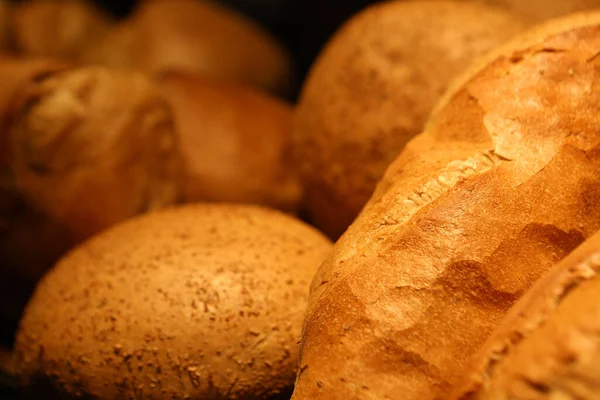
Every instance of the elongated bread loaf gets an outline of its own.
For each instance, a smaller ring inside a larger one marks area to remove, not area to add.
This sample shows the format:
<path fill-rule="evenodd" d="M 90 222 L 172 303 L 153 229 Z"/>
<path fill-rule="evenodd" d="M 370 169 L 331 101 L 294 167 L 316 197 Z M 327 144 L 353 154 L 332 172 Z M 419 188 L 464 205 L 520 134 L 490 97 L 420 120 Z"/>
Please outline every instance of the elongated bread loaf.
<path fill-rule="evenodd" d="M 600 399 L 600 232 L 589 239 L 534 285 L 510 311 L 476 356 L 467 372 L 458 370 L 463 382 L 455 388 L 449 398 L 465 400 L 502 399 Z"/>
<path fill-rule="evenodd" d="M 441 109 L 427 131 L 411 141 L 387 171 L 376 192 L 356 221 L 338 242 L 313 281 L 302 341 L 300 370 L 293 399 L 345 399 L 364 398 L 441 399 L 447 397 L 455 371 L 464 367 L 470 354 L 477 350 L 509 309 L 534 281 L 600 228 L 600 97 L 596 95 L 600 82 L 600 13 L 555 23 L 556 32 L 548 28 L 540 31 L 537 39 L 529 35 L 523 47 L 505 52 L 470 78 Z"/>

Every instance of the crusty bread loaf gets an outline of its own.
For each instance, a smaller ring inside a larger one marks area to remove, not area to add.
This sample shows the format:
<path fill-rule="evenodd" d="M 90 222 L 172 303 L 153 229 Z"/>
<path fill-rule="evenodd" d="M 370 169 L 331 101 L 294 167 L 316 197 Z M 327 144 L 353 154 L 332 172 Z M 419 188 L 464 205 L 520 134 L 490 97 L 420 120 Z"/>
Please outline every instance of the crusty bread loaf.
<path fill-rule="evenodd" d="M 129 19 L 117 26 L 96 46 L 92 46 L 82 58 L 83 62 L 97 63 L 114 67 L 141 69 L 152 73 L 175 69 L 199 73 L 218 79 L 237 81 L 256 86 L 277 93 L 286 93 L 291 89 L 292 69 L 290 57 L 279 42 L 251 20 L 238 13 L 211 1 L 170 0 L 142 2 Z"/>
<path fill-rule="evenodd" d="M 540 276 L 600 228 L 600 100 L 595 91 L 600 79 L 600 14 L 592 14 L 581 27 L 581 17 L 557 23 L 554 34 L 548 29 L 534 41 L 529 39 L 526 46 L 499 56 L 465 83 L 444 106 L 426 132 L 412 140 L 389 168 L 365 209 L 339 241 L 315 277 L 304 326 L 300 370 L 293 399 L 395 398 L 401 393 L 403 399 L 444 399 L 453 383 L 454 371 L 463 368 L 471 355 L 497 325 L 510 307 Z"/>
<path fill-rule="evenodd" d="M 292 110 L 288 104 L 251 88 L 234 83 L 217 82 L 194 74 L 172 72 L 161 76 L 158 80 L 162 93 L 171 105 L 183 164 L 182 200 L 186 202 L 203 201 L 217 201 L 258 204 L 293 212 L 298 210 L 301 199 L 301 187 L 290 156 L 292 121 Z"/>
<path fill-rule="evenodd" d="M 70 60 L 77 60 L 83 50 L 102 38 L 114 22 L 111 17 L 100 9 L 96 8 L 91 0 L 27 0 L 14 6 L 12 13 L 11 28 L 11 37 L 16 51 L 22 56 L 47 57 L 53 57 Z"/>
<path fill-rule="evenodd" d="M 462 381 L 448 398 L 466 400 L 501 399 L 580 399 L 590 400 L 600 398 L 600 233 L 597 233 L 566 258 L 556 267 L 533 286 L 510 311 L 473 360 L 471 366 L 465 371 L 456 371 Z"/>
<path fill-rule="evenodd" d="M 389 164 L 412 137 L 421 131 L 430 111 L 451 80 L 477 57 L 506 40 L 524 27 L 517 18 L 501 9 L 480 2 L 464 1 L 420 1 L 385 1 L 367 9 L 353 18 L 336 34 L 316 61 L 303 88 L 295 118 L 294 135 L 296 156 L 306 193 L 306 206 L 315 224 L 330 236 L 336 238 L 344 232 L 366 203 Z"/>
<path fill-rule="evenodd" d="M 178 160 L 176 140 L 169 108 L 157 89 L 140 73 L 113 71 L 97 67 L 70 70 L 52 75 L 30 87 L 10 129 L 10 162 L 17 187 L 32 204 L 68 229 L 76 240 L 82 240 L 118 222 L 143 212 L 174 203 L 177 199 L 177 177 Z"/>
<path fill-rule="evenodd" d="M 600 8 L 600 0 L 487 0 L 492 4 L 504 7 L 528 23 L 537 23 L 558 17 L 561 17 L 571 13 L 587 11 Z"/>
<path fill-rule="evenodd" d="M 65 257 L 41 281 L 25 312 L 15 344 L 15 366 L 25 393 L 38 395 L 32 398 L 65 398 L 124 399 L 266 399 L 285 392 L 288 399 L 297 368 L 298 344 L 310 281 L 316 269 L 331 248 L 331 242 L 315 229 L 282 213 L 254 206 L 198 204 L 159 211 L 130 220 L 91 239 Z"/>

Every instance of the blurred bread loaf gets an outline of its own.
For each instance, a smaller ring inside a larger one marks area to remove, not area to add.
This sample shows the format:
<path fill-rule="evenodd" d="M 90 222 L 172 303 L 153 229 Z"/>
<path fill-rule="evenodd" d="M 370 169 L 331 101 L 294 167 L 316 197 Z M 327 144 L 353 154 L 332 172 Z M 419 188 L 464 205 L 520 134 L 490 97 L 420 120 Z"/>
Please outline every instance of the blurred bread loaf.
<path fill-rule="evenodd" d="M 288 94 L 292 83 L 292 67 L 288 53 L 277 40 L 251 20 L 212 1 L 171 0 L 142 2 L 128 19 L 114 28 L 98 46 L 92 46 L 83 58 L 84 62 L 95 63 L 113 67 L 138 69 L 152 73 L 159 73 L 168 70 L 180 70 L 202 74 L 215 79 L 240 82 L 279 94 Z"/>
<path fill-rule="evenodd" d="M 95 6 L 91 0 L 27 0 L 16 4 L 13 8 L 11 17 L 11 35 L 15 49 L 20 56 L 37 57 L 50 57 L 74 61 L 79 59 L 81 53 L 105 35 L 114 22 L 110 16 Z"/>
<path fill-rule="evenodd" d="M 338 238 L 356 217 L 373 192 L 385 169 L 412 137 L 421 131 L 429 113 L 452 79 L 476 58 L 503 42 L 523 28 L 523 24 L 513 15 L 481 2 L 461 1 L 420 1 L 385 1 L 366 9 L 347 22 L 329 42 L 315 63 L 304 85 L 295 117 L 294 131 L 295 153 L 306 192 L 306 206 L 314 223 L 331 237 Z"/>
<path fill-rule="evenodd" d="M 40 59 L 24 61 L 4 57 L 0 61 L 0 73 L 2 84 L 0 88 L 0 262 L 0 281 L 7 285 L 0 290 L 0 300 L 2 304 L 0 316 L 16 318 L 24 305 L 23 301 L 30 289 L 26 287 L 19 288 L 19 281 L 27 285 L 39 278 L 73 243 L 73 239 L 67 230 L 51 218 L 45 215 L 25 198 L 18 189 L 9 162 L 9 131 L 12 122 L 15 118 L 24 94 L 47 76 L 63 71 L 68 67 L 59 62 Z"/>
<path fill-rule="evenodd" d="M 138 73 L 111 70 L 98 67 L 73 69 L 46 77 L 31 87 L 11 127 L 10 136 L 11 165 L 17 187 L 34 206 L 68 229 L 76 240 L 82 240 L 116 223 L 146 211 L 172 204 L 178 200 L 177 173 L 178 163 L 177 146 L 170 109 L 158 91 L 147 78 Z"/>
<path fill-rule="evenodd" d="M 172 107 L 184 174 L 181 184 L 181 200 L 187 202 L 204 201 L 230 202 L 259 204 L 293 212 L 299 209 L 301 198 L 301 187 L 290 156 L 292 121 L 292 110 L 290 105 L 257 90 L 239 84 L 214 81 L 196 74 L 169 72 L 158 77 L 159 88 Z"/>
<path fill-rule="evenodd" d="M 336 245 L 314 278 L 303 332 L 300 369 L 293 399 L 386 398 L 402 393 L 403 399 L 445 398 L 455 382 L 456 372 L 467 365 L 470 355 L 478 349 L 514 303 L 542 275 L 600 228 L 600 120 L 596 111 L 600 104 L 593 88 L 600 83 L 600 13 L 551 23 L 536 37 L 526 33 L 459 87 L 424 133 L 411 140 L 389 168 L 365 209 Z"/>
<path fill-rule="evenodd" d="M 9 12 L 9 8 L 8 4 L 6 0 L 0 0 L 0 54 L 6 51 L 6 48 L 8 44 L 8 34 Z"/>
<path fill-rule="evenodd" d="M 496 399 L 598 399 L 600 391 L 600 234 L 596 233 L 531 288 L 512 309 L 475 357 L 470 367 L 465 371 L 457 371 L 462 381 L 449 398 L 471 400 Z"/>
<path fill-rule="evenodd" d="M 24 393 L 44 398 L 87 397 L 101 399 L 130 398 L 207 398 L 242 399 L 289 398 L 296 371 L 301 324 L 308 296 L 307 288 L 316 269 L 331 248 L 329 240 L 312 228 L 282 213 L 253 206 L 198 204 L 150 213 L 119 225 L 89 240 L 64 258 L 43 278 L 27 308 L 16 341 L 15 365 Z"/>

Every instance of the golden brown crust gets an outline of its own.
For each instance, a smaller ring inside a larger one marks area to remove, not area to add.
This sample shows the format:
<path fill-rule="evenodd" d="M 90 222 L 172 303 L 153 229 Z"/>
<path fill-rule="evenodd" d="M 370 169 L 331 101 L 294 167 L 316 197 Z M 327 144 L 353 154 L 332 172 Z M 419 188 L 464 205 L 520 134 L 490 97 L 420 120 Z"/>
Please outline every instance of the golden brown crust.
<path fill-rule="evenodd" d="M 390 163 L 413 136 L 420 132 L 430 111 L 451 80 L 475 58 L 501 43 L 522 29 L 523 25 L 513 16 L 502 10 L 477 2 L 445 1 L 391 1 L 372 6 L 349 21 L 330 42 L 313 67 L 303 89 L 295 119 L 294 134 L 296 154 L 306 192 L 306 203 L 316 225 L 332 237 L 339 237 L 354 219 L 367 201 Z"/>
<path fill-rule="evenodd" d="M 11 165 L 18 188 L 34 205 L 67 228 L 77 240 L 86 238 L 118 222 L 143 212 L 171 204 L 177 200 L 177 146 L 169 108 L 153 85 L 142 75 L 92 67 L 72 70 L 50 76 L 32 87 L 11 128 Z"/>
<path fill-rule="evenodd" d="M 600 104 L 594 88 L 600 84 L 600 23 L 587 27 L 572 27 L 561 34 L 540 37 L 536 44 L 495 60 L 465 84 L 446 105 L 427 131 L 410 142 L 388 169 L 374 196 L 343 237 L 315 276 L 304 327 L 300 370 L 293 399 L 393 398 L 402 393 L 404 399 L 444 398 L 454 381 L 454 371 L 461 369 L 519 296 L 526 291 L 535 280 L 600 228 L 600 120 L 596 111 Z"/>
<path fill-rule="evenodd" d="M 213 81 L 196 75 L 172 72 L 161 76 L 158 81 L 162 91 L 172 108 L 184 166 L 182 188 L 182 200 L 187 202 L 202 201 L 218 201 L 259 204 L 293 212 L 298 210 L 301 197 L 301 188 L 289 152 L 291 136 L 292 112 L 289 105 L 267 95 L 240 85 Z"/>
<path fill-rule="evenodd" d="M 502 0 L 487 0 L 492 4 L 503 7 L 529 23 L 533 24 L 545 21 L 550 19 L 564 16 L 571 13 L 590 11 L 600 7 L 600 1 L 596 0 Z"/>
<path fill-rule="evenodd" d="M 100 39 L 109 30 L 110 26 L 114 23 L 110 17 L 88 0 L 28 0 L 16 5 L 12 12 L 11 31 L 13 43 L 17 52 L 22 56 L 51 57 L 70 60 L 77 60 L 82 51 Z"/>
<path fill-rule="evenodd" d="M 447 398 L 466 400 L 489 399 L 597 399 L 600 392 L 600 301 L 600 232 L 589 239 L 534 285 L 509 312 L 475 357 L 466 371 L 457 371 L 461 381 Z"/>
<path fill-rule="evenodd" d="M 0 54 L 4 53 L 8 46 L 8 35 L 9 13 L 9 6 L 6 0 L 0 0 Z"/>
<path fill-rule="evenodd" d="M 307 288 L 316 268 L 331 248 L 329 240 L 312 228 L 281 213 L 253 206 L 193 205 L 147 214 L 124 223 L 92 239 L 68 255 L 41 281 L 25 313 L 16 342 L 16 369 L 27 392 L 46 386 L 45 396 L 58 391 L 62 396 L 75 395 L 106 399 L 129 398 L 161 399 L 190 398 L 261 399 L 288 389 L 293 384 L 297 363 L 297 344 L 308 294 Z"/>
<path fill-rule="evenodd" d="M 141 69 L 150 72 L 160 72 L 173 69 L 200 73 L 214 78 L 241 82 L 259 87 L 277 93 L 287 93 L 291 88 L 292 75 L 290 58 L 279 42 L 252 21 L 224 7 L 209 1 L 204 2 L 180 0 L 152 1 L 142 3 L 133 14 L 131 18 L 115 28 L 98 47 L 91 48 L 89 53 L 83 57 L 84 61 L 116 67 Z"/>

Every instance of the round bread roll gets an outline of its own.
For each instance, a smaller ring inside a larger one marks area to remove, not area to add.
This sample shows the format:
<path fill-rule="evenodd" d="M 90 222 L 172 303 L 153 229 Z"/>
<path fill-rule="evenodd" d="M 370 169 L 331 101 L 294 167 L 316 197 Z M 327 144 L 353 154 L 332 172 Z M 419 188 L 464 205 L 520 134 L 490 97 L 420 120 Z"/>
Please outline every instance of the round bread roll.
<path fill-rule="evenodd" d="M 273 92 L 283 94 L 288 93 L 291 87 L 291 61 L 285 49 L 269 34 L 249 19 L 211 1 L 172 0 L 168 1 L 149 1 L 141 3 L 130 18 L 113 29 L 98 46 L 90 48 L 88 53 L 82 58 L 84 62 L 97 63 L 114 67 L 139 69 L 153 73 L 172 69 L 196 72 L 218 79 L 243 82 Z"/>
<path fill-rule="evenodd" d="M 463 379 L 448 399 L 456 400 L 503 400 L 516 399 L 549 400 L 572 399 L 592 400 L 600 398 L 600 233 L 596 233 L 531 288 L 511 310 L 480 351 L 467 371 L 457 372 Z"/>
<path fill-rule="evenodd" d="M 557 17 L 563 16 L 571 13 L 592 10 L 600 7 L 600 0 L 508 0 L 487 0 L 491 3 L 505 8 L 527 22 L 533 24 Z"/>
<path fill-rule="evenodd" d="M 75 240 L 80 241 L 118 222 L 146 211 L 170 205 L 177 201 L 177 184 L 176 179 L 178 160 L 177 147 L 170 111 L 166 102 L 152 84 L 142 74 L 113 71 L 96 67 L 87 67 L 50 75 L 30 87 L 10 131 L 11 165 L 17 187 L 34 206 L 68 229 Z"/>
<path fill-rule="evenodd" d="M 213 81 L 199 76 L 182 73 L 167 73 L 158 80 L 160 88 L 170 104 L 173 111 L 183 164 L 182 199 L 187 202 L 202 201 L 217 201 L 260 204 L 292 212 L 297 211 L 301 200 L 301 187 L 289 154 L 291 145 L 292 113 L 290 106 L 276 99 L 252 89 L 234 84 Z"/>
<path fill-rule="evenodd" d="M 106 34 L 113 21 L 109 16 L 99 9 L 89 0 L 30 0 L 17 4 L 14 8 L 12 15 L 12 37 L 17 52 L 24 56 L 51 57 L 72 60 L 77 59 L 82 51 Z"/>
<path fill-rule="evenodd" d="M 91 239 L 65 257 L 40 282 L 21 322 L 15 345 L 15 367 L 24 391 L 33 396 L 71 396 L 101 399 L 139 398 L 154 399 L 214 398 L 229 399 L 262 399 L 290 391 L 295 377 L 300 333 L 311 277 L 332 246 L 317 230 L 281 213 L 252 206 L 198 204 L 154 212 L 126 222 Z"/>
<path fill-rule="evenodd" d="M 344 232 L 369 198 L 388 165 L 412 137 L 421 131 L 429 113 L 452 79 L 474 59 L 522 29 L 522 24 L 513 16 L 500 9 L 476 2 L 446 1 L 391 1 L 370 7 L 349 21 L 328 44 L 311 71 L 302 92 L 294 123 L 294 148 L 306 194 L 306 206 L 315 224 L 334 239 Z"/>

